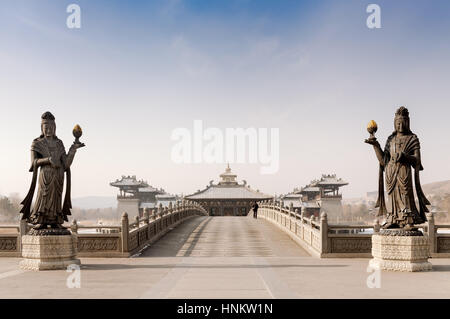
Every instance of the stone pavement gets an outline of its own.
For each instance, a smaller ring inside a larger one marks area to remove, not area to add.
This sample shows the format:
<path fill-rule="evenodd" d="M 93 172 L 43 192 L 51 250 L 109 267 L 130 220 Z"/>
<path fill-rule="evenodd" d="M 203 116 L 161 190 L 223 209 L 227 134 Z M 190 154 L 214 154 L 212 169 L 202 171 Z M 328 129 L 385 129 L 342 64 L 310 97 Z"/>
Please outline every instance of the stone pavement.
<path fill-rule="evenodd" d="M 70 273 L 63 271 L 35 272 L 18 270 L 19 258 L 0 258 L 0 298 L 450 298 L 450 259 L 431 259 L 435 271 L 420 273 L 381 273 L 380 288 L 368 288 L 366 283 L 367 277 L 372 274 L 367 272 L 368 259 L 318 259 L 310 256 L 285 234 L 269 223 L 261 219 L 255 220 L 250 217 L 194 217 L 171 231 L 140 255 L 133 258 L 82 258 L 81 288 L 67 288 L 66 281 Z"/>

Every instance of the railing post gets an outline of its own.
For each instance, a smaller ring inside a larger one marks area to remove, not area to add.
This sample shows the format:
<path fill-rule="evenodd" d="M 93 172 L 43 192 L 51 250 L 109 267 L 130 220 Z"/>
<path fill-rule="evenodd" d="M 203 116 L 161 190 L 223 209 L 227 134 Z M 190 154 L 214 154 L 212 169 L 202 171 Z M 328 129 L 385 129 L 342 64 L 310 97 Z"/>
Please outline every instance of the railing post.
<path fill-rule="evenodd" d="M 324 212 L 322 212 L 320 220 L 320 226 L 321 246 L 321 253 L 328 253 L 328 228 L 327 214 Z"/>
<path fill-rule="evenodd" d="M 169 218 L 170 224 L 173 224 L 174 223 L 174 219 L 173 212 L 174 211 L 173 207 L 172 202 L 169 202 L 168 209 Z"/>
<path fill-rule="evenodd" d="M 17 249 L 20 253 L 22 250 L 22 236 L 26 235 L 27 233 L 28 223 L 26 219 L 21 219 L 19 223 L 19 236 L 17 245 Z M 22 214 L 19 215 L 22 216 Z"/>
<path fill-rule="evenodd" d="M 381 227 L 379 222 L 378 218 L 377 218 L 374 225 L 374 233 L 378 233 L 379 232 Z"/>
<path fill-rule="evenodd" d="M 121 238 L 122 240 L 122 252 L 128 252 L 129 250 L 129 224 L 128 215 L 125 211 L 122 216 Z"/>
<path fill-rule="evenodd" d="M 137 230 L 140 226 L 140 219 L 138 214 L 135 218 L 136 226 Z"/>
<path fill-rule="evenodd" d="M 144 221 L 145 225 L 148 225 L 150 220 L 150 217 L 149 208 L 144 208 L 144 215 L 143 213 Z"/>
<path fill-rule="evenodd" d="M 437 253 L 437 247 L 436 232 L 434 216 L 432 212 L 428 212 L 426 215 L 428 222 L 427 220 L 428 226 L 428 233 L 430 249 L 430 255 L 434 253 Z"/>
<path fill-rule="evenodd" d="M 77 234 L 78 232 L 78 227 L 76 219 L 74 219 L 70 227 L 71 229 L 72 234 Z"/>
<path fill-rule="evenodd" d="M 19 229 L 20 237 L 24 236 L 25 234 L 26 236 L 27 231 L 28 223 L 26 219 L 21 219 L 19 225 Z"/>
<path fill-rule="evenodd" d="M 291 202 L 289 206 L 289 229 L 291 232 L 292 224 L 292 219 L 293 207 L 293 203 Z"/>

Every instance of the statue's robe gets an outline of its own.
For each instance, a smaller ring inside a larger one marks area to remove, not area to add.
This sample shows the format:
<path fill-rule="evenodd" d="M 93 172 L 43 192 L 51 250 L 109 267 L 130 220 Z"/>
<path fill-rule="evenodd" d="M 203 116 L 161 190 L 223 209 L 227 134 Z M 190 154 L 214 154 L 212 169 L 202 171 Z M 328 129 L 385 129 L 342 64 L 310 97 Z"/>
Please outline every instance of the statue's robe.
<path fill-rule="evenodd" d="M 52 147 L 43 136 L 33 141 L 31 148 L 37 155 L 29 171 L 33 173 L 33 179 L 28 194 L 22 203 L 22 219 L 26 219 L 33 224 L 62 224 L 69 219 L 66 217 L 71 214 L 70 210 L 71 208 L 70 189 L 71 185 L 70 176 L 70 168 L 65 166 L 67 162 L 67 155 L 62 141 L 55 137 L 56 141 L 55 145 Z M 33 209 L 30 210 L 35 189 L 38 172 L 37 160 L 51 157 L 54 163 L 58 163 L 59 167 L 56 168 L 51 165 L 42 165 L 40 171 L 38 181 L 38 189 L 36 198 Z M 63 205 L 62 204 L 62 197 L 64 181 L 64 175 L 65 171 L 67 175 L 66 186 L 66 192 Z"/>
<path fill-rule="evenodd" d="M 416 135 L 411 133 L 402 139 L 394 132 L 387 140 L 384 152 L 383 165 L 380 165 L 379 184 L 379 195 L 376 206 L 380 208 L 378 215 L 387 215 L 387 222 L 404 226 L 407 224 L 419 224 L 427 221 L 425 213 L 429 211 L 426 205 L 431 205 L 424 195 L 420 184 L 419 171 L 424 169 L 420 161 L 420 157 L 411 162 L 407 157 L 396 163 L 394 155 L 404 153 L 406 157 L 413 156 L 418 149 L 420 152 L 420 142 Z M 419 210 L 417 209 L 414 197 L 414 193 L 412 171 L 414 167 L 414 181 L 419 204 Z M 387 208 L 384 198 L 384 192 L 383 171 L 385 172 L 386 184 L 386 189 L 388 196 L 388 201 Z"/>

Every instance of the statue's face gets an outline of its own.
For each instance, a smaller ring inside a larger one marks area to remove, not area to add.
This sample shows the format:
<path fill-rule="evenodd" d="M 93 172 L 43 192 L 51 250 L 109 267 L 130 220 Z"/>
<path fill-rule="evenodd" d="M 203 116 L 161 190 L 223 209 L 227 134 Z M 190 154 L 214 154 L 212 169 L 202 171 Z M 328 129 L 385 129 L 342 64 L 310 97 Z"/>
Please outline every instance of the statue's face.
<path fill-rule="evenodd" d="M 53 137 L 55 134 L 56 129 L 56 125 L 54 123 L 50 122 L 43 122 L 42 127 L 42 134 L 46 137 Z"/>
<path fill-rule="evenodd" d="M 395 130 L 400 133 L 407 133 L 409 130 L 409 122 L 408 118 L 402 117 L 396 117 L 394 122 Z"/>

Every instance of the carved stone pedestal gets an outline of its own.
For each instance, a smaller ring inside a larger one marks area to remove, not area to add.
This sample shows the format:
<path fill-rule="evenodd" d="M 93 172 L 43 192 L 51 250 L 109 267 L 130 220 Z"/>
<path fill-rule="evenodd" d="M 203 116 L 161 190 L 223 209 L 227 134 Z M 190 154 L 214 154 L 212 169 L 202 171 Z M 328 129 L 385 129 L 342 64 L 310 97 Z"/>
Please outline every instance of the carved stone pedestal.
<path fill-rule="evenodd" d="M 421 231 L 409 231 L 390 229 L 385 230 L 381 230 L 380 233 L 372 236 L 372 251 L 373 259 L 371 259 L 369 265 L 373 268 L 383 270 L 412 272 L 432 270 L 432 264 L 428 262 L 429 252 L 429 247 L 428 236 L 423 235 Z"/>
<path fill-rule="evenodd" d="M 60 235 L 42 236 L 26 235 L 22 237 L 22 256 L 24 258 L 19 265 L 21 269 L 38 271 L 43 270 L 48 270 L 67 269 L 67 266 L 73 264 L 80 265 L 80 261 L 76 258 L 77 250 L 77 239 L 76 235 Z"/>

